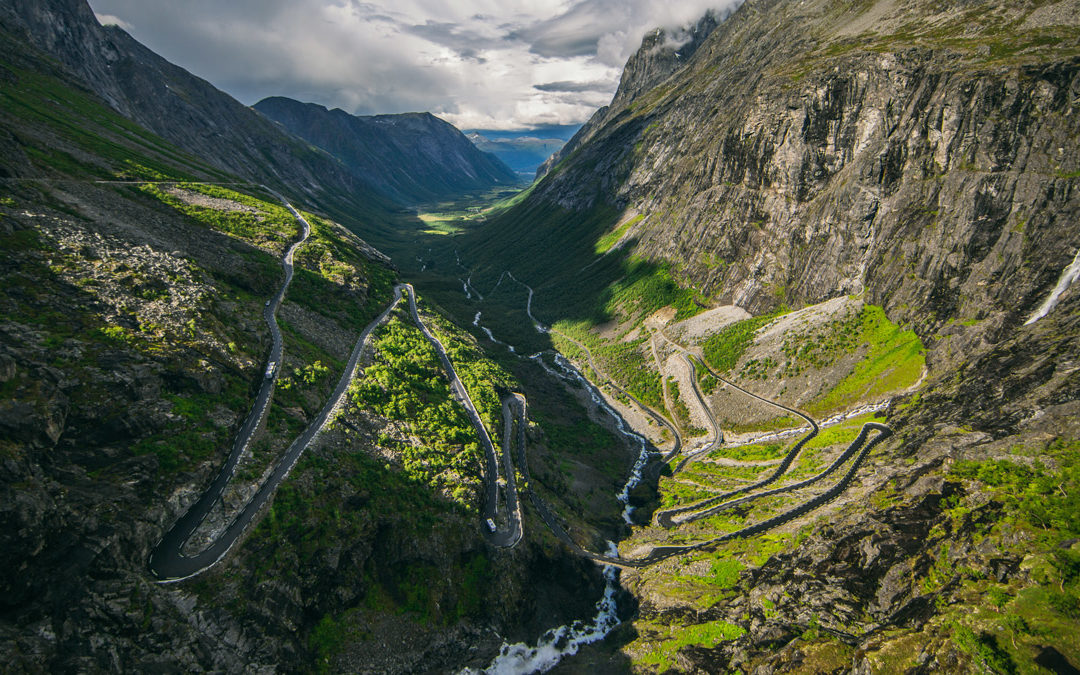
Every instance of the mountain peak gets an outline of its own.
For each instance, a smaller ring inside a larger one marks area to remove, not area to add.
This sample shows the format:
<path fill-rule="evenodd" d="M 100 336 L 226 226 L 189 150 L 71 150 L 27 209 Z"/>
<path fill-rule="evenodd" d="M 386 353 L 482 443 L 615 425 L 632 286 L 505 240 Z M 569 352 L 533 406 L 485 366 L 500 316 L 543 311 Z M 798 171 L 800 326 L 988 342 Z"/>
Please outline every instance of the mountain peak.
<path fill-rule="evenodd" d="M 340 109 L 328 110 L 320 105 L 300 102 L 286 97 L 271 97 L 258 102 L 254 108 L 286 129 L 336 157 L 346 166 L 395 201 L 407 204 L 428 202 L 491 186 L 516 184 L 518 180 L 512 170 L 496 158 L 479 150 L 455 127 L 427 111 L 366 116 L 352 115 Z"/>

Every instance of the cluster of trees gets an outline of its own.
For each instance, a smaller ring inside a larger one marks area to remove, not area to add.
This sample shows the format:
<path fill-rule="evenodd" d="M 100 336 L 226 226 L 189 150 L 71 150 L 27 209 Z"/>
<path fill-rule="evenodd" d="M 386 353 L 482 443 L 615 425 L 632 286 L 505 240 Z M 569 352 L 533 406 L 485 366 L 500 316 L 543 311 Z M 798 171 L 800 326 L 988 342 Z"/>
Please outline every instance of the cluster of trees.
<path fill-rule="evenodd" d="M 486 357 L 472 336 L 437 315 L 430 314 L 425 316 L 425 322 L 432 327 L 447 351 L 447 355 L 469 393 L 472 400 L 489 431 L 501 429 L 501 399 L 503 394 L 515 388 L 514 379 L 505 369 Z"/>
<path fill-rule="evenodd" d="M 395 317 L 379 333 L 374 342 L 376 362 L 365 369 L 364 377 L 356 379 L 350 389 L 350 398 L 355 405 L 406 425 L 409 434 L 419 440 L 419 444 L 397 441 L 386 435 L 380 441 L 399 453 L 401 463 L 407 475 L 445 494 L 465 508 L 473 508 L 475 492 L 479 489 L 480 449 L 476 433 L 459 403 L 452 397 L 450 387 L 434 349 L 418 330 Z"/>

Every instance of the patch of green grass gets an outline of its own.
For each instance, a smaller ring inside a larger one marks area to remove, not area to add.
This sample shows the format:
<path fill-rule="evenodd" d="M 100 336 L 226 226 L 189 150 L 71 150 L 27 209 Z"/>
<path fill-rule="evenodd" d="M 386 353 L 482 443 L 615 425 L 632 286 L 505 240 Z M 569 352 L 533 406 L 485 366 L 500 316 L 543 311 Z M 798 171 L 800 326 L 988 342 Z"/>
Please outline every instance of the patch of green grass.
<path fill-rule="evenodd" d="M 698 294 L 694 290 L 682 287 L 675 281 L 668 266 L 633 259 L 629 262 L 626 275 L 606 288 L 601 297 L 603 311 L 609 315 L 644 318 L 665 307 L 671 306 L 677 310 L 674 321 L 682 321 L 699 313 L 704 309 L 704 305 L 696 301 Z"/>
<path fill-rule="evenodd" d="M 868 400 L 912 386 L 919 380 L 925 368 L 925 349 L 921 341 L 912 330 L 903 330 L 887 318 L 882 307 L 867 304 L 861 312 L 860 341 L 866 345 L 867 353 L 852 372 L 827 393 L 807 406 L 808 410 L 814 414 L 847 407 L 861 400 Z"/>
<path fill-rule="evenodd" d="M 697 437 L 705 435 L 707 431 L 706 429 L 693 425 L 688 407 L 682 398 L 678 382 L 670 378 L 668 384 L 669 395 L 673 401 L 674 413 L 679 425 L 687 437 Z"/>
<path fill-rule="evenodd" d="M 1026 573 L 1009 581 L 1007 587 L 984 588 L 988 582 L 982 582 L 977 597 L 990 605 L 978 615 L 969 610 L 952 618 L 962 629 L 957 645 L 983 667 L 998 672 L 1033 672 L 1032 660 L 1040 645 L 1053 644 L 1074 663 L 1080 656 L 1074 637 L 1080 629 L 1080 548 L 1072 544 L 1080 535 L 1080 440 L 1057 438 L 1041 447 L 1016 451 L 1018 458 L 1033 454 L 1033 462 L 1002 459 L 956 461 L 949 471 L 952 477 L 975 482 L 990 495 L 995 520 L 981 536 L 989 536 L 1004 553 L 1022 559 Z M 960 519 L 969 518 L 967 510 L 958 507 L 951 510 Z M 997 626 L 987 623 L 985 617 L 992 617 Z"/>
<path fill-rule="evenodd" d="M 46 129 L 68 145 L 68 150 L 39 143 L 27 143 L 22 145 L 34 162 L 44 169 L 68 175 L 100 178 L 112 176 L 112 168 L 122 167 L 125 162 L 136 162 L 176 178 L 190 178 L 192 170 L 217 177 L 222 174 L 116 113 L 90 93 L 70 84 L 48 63 L 38 64 L 32 69 L 13 64 L 6 54 L 18 54 L 23 47 L 10 44 L 9 39 L 4 35 L 0 40 L 0 64 L 15 76 L 13 82 L 0 83 L 0 111 L 37 129 Z"/>
<path fill-rule="evenodd" d="M 776 318 L 788 312 L 788 308 L 782 308 L 777 311 L 730 324 L 708 338 L 702 345 L 706 362 L 717 372 L 724 373 L 732 370 L 745 352 L 753 343 L 756 332 Z"/>
<path fill-rule="evenodd" d="M 178 189 L 195 192 L 218 199 L 227 200 L 256 209 L 256 213 L 246 210 L 226 210 L 190 204 L 156 184 L 147 183 L 139 186 L 141 191 L 174 208 L 204 226 L 280 254 L 299 233 L 299 224 L 289 211 L 282 206 L 263 201 L 225 188 L 195 183 L 177 183 Z"/>
<path fill-rule="evenodd" d="M 330 660 L 341 652 L 350 638 L 355 639 L 357 632 L 349 628 L 349 622 L 343 617 L 326 614 L 314 628 L 308 636 L 308 646 L 314 653 L 318 672 L 330 672 L 329 666 Z"/>
<path fill-rule="evenodd" d="M 721 620 L 717 620 L 689 626 L 665 626 L 667 638 L 652 644 L 646 653 L 642 655 L 641 662 L 648 665 L 656 666 L 661 673 L 673 666 L 676 654 L 684 647 L 693 646 L 712 648 L 725 641 L 737 639 L 746 633 L 745 629 L 737 625 Z"/>
<path fill-rule="evenodd" d="M 618 243 L 630 228 L 642 220 L 644 216 L 640 214 L 632 218 L 628 219 L 611 232 L 601 237 L 596 243 L 594 249 L 597 254 L 600 255 L 605 253 Z"/>
<path fill-rule="evenodd" d="M 968 627 L 955 624 L 953 638 L 957 647 L 962 651 L 970 655 L 979 668 L 999 675 L 1011 675 L 1018 672 L 1017 667 L 1008 653 L 1000 647 L 995 637 L 987 634 L 976 634 Z"/>

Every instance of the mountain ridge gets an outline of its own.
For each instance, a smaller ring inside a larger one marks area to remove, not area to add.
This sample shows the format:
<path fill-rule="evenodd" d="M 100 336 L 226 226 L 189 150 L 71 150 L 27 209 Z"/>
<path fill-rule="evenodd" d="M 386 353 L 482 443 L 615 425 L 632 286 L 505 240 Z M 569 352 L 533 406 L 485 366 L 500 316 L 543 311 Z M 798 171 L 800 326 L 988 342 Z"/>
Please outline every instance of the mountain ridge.
<path fill-rule="evenodd" d="M 5 4 L 0 15 L 8 29 L 21 32 L 71 70 L 121 114 L 222 170 L 279 187 L 284 187 L 326 202 L 328 189 L 340 194 L 356 194 L 350 201 L 360 206 L 357 211 L 384 215 L 397 211 L 397 207 L 378 195 L 329 156 L 316 152 L 300 141 L 280 132 L 275 126 L 211 84 L 153 53 L 118 26 L 101 27 L 86 0 L 48 0 L 44 2 L 16 0 Z"/>
<path fill-rule="evenodd" d="M 254 104 L 253 109 L 280 124 L 283 128 L 328 152 L 387 196 L 401 203 L 432 202 L 470 191 L 518 183 L 514 172 L 493 155 L 481 152 L 456 128 L 428 112 L 387 115 L 359 116 L 313 103 L 304 103 L 276 95 Z"/>
<path fill-rule="evenodd" d="M 1080 315 L 1080 285 L 1068 285 L 1070 266 L 1080 248 L 1078 179 L 1076 99 L 1080 83 L 1080 2 L 868 2 L 749 0 L 714 29 L 676 70 L 625 70 L 622 96 L 594 116 L 531 189 L 457 242 L 478 288 L 492 288 L 507 269 L 537 291 L 531 310 L 551 328 L 557 345 L 585 371 L 594 359 L 615 382 L 699 436 L 690 389 L 714 385 L 707 404 L 730 415 L 722 433 L 788 433 L 794 422 L 756 410 L 712 381 L 672 365 L 672 349 L 656 346 L 670 327 L 721 324 L 687 343 L 723 376 L 793 406 L 801 401 L 840 416 L 837 400 L 882 407 L 870 415 L 891 427 L 896 435 L 873 452 L 852 488 L 817 515 L 767 538 L 623 575 L 641 609 L 611 649 L 595 649 L 583 661 L 596 669 L 625 656 L 645 672 L 877 672 L 918 655 L 914 673 L 937 669 L 1010 671 L 1080 662 L 1071 634 L 1077 593 L 1070 561 L 1080 524 L 1069 518 L 1049 525 L 1042 508 L 1064 515 L 1075 501 L 1068 490 L 1051 495 L 1050 481 L 1074 481 L 1080 456 L 1077 320 Z M 759 458 L 777 458 L 778 445 L 764 442 L 706 452 L 687 473 L 660 468 L 658 508 L 691 504 L 741 486 Z M 735 508 L 672 538 L 645 524 L 619 546 L 627 555 L 708 537 L 775 514 L 775 503 L 749 514 Z M 786 317 L 825 316 L 827 307 L 846 301 L 865 303 L 860 326 L 840 319 L 791 325 Z M 1053 292 L 1061 303 L 1033 324 L 1027 321 Z M 495 334 L 510 335 L 516 320 L 490 320 Z M 832 385 L 828 369 L 855 363 L 855 369 Z M 647 42 L 630 62 L 647 63 L 656 44 Z M 843 347 L 853 336 L 871 336 L 869 346 Z"/>

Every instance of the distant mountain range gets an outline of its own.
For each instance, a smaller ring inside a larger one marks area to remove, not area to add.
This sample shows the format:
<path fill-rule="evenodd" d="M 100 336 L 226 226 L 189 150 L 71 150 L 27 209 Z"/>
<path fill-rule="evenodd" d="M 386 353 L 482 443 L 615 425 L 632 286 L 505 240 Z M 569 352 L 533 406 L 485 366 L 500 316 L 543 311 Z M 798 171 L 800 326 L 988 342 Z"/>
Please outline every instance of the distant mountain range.
<path fill-rule="evenodd" d="M 565 140 L 558 138 L 541 137 L 525 135 L 514 137 L 500 137 L 475 131 L 467 134 L 468 139 L 480 150 L 495 155 L 518 174 L 531 180 L 539 166 L 565 145 Z"/>
<path fill-rule="evenodd" d="M 429 113 L 409 113 L 390 115 L 356 116 L 339 109 L 330 110 L 318 104 L 300 102 L 286 97 L 269 97 L 255 104 L 254 109 L 278 123 L 285 129 L 333 155 L 351 171 L 397 202 L 408 204 L 428 202 L 495 185 L 510 185 L 520 182 L 513 170 L 493 155 L 481 151 L 455 127 Z"/>
<path fill-rule="evenodd" d="M 283 99 L 260 103 L 262 115 L 202 79 L 158 56 L 117 26 L 101 26 L 86 0 L 6 0 L 0 7 L 0 27 L 21 36 L 59 62 L 116 111 L 218 169 L 285 190 L 341 212 L 370 214 L 370 223 L 405 206 L 470 189 L 518 182 L 513 172 L 496 159 L 478 152 L 454 127 L 425 113 L 356 118 L 341 111 L 332 112 Z M 289 109 L 304 110 L 308 116 L 286 115 Z"/>

